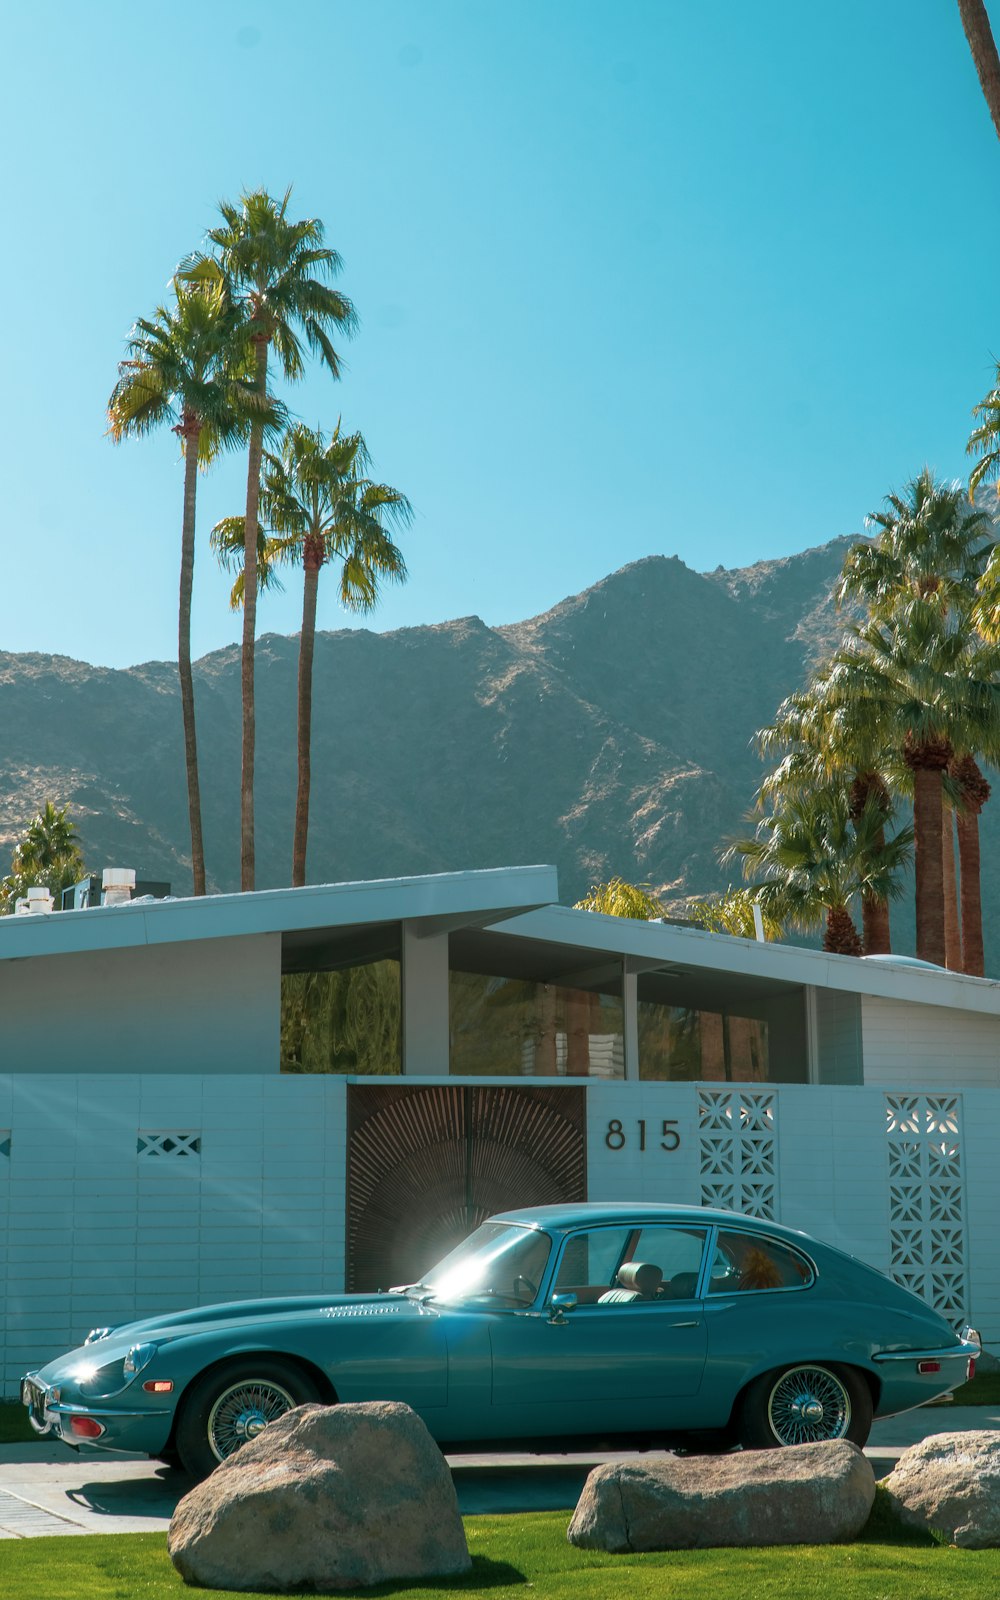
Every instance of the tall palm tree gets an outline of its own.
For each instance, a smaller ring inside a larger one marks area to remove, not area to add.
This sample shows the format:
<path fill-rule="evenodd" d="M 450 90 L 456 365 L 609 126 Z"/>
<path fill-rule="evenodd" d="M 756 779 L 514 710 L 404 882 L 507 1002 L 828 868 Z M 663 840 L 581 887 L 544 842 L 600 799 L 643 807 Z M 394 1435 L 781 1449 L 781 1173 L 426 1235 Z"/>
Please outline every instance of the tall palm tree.
<path fill-rule="evenodd" d="M 983 0 L 958 0 L 960 16 L 983 92 L 996 132 L 1000 138 L 1000 60 Z"/>
<path fill-rule="evenodd" d="M 828 692 L 834 704 L 840 692 L 851 699 L 853 714 L 866 718 L 911 770 L 913 784 L 917 938 L 917 956 L 940 965 L 945 965 L 942 798 L 945 772 L 957 750 L 978 750 L 991 755 L 1000 745 L 1000 648 L 987 645 L 967 629 L 952 627 L 936 593 L 901 606 L 888 623 L 871 622 L 853 632 L 853 643 L 836 655 Z"/>
<path fill-rule="evenodd" d="M 886 621 L 911 600 L 937 596 L 945 610 L 967 609 L 993 546 L 992 522 L 986 512 L 970 507 L 965 490 L 959 482 L 941 483 L 927 466 L 905 486 L 902 495 L 886 495 L 884 510 L 869 514 L 865 526 L 878 531 L 871 541 L 857 542 L 848 550 L 836 591 L 838 601 L 862 601 L 870 618 Z"/>
<path fill-rule="evenodd" d="M 304 373 L 304 354 L 300 335 L 336 379 L 340 374 L 340 359 L 329 337 L 334 329 L 349 335 L 356 328 L 357 316 L 349 299 L 323 280 L 338 274 L 342 264 L 337 251 L 324 246 L 324 226 L 318 218 L 289 220 L 290 187 L 279 201 L 262 189 L 243 192 L 239 204 L 220 203 L 222 222 L 207 234 L 216 256 L 200 254 L 190 257 L 183 267 L 186 277 L 210 281 L 221 271 L 233 300 L 241 306 L 253 358 L 254 381 L 262 406 L 267 394 L 269 350 L 273 347 L 284 378 L 296 382 Z M 254 806 L 255 713 L 254 675 L 260 476 L 266 424 L 261 416 L 250 426 L 245 523 L 242 672 L 241 888 L 252 891 L 255 880 Z"/>
<path fill-rule="evenodd" d="M 758 824 L 754 837 L 736 840 L 723 854 L 723 862 L 742 857 L 744 873 L 761 903 L 772 916 L 789 921 L 806 932 L 824 924 L 823 948 L 831 953 L 860 956 L 864 949 L 850 910 L 851 901 L 869 891 L 881 898 L 897 897 L 902 891 L 900 875 L 912 842 L 912 830 L 906 825 L 876 853 L 872 837 L 885 827 L 881 809 L 872 803 L 858 816 L 853 815 L 848 785 L 836 783 L 788 794 Z"/>
<path fill-rule="evenodd" d="M 238 315 L 221 280 L 190 283 L 175 279 L 173 305 L 157 307 L 150 319 L 138 319 L 129 335 L 126 358 L 119 363 L 119 375 L 108 405 L 109 432 L 115 442 L 144 435 L 167 424 L 179 437 L 185 465 L 178 616 L 178 661 L 189 810 L 194 895 L 204 895 L 206 887 L 190 634 L 195 544 L 197 473 L 219 449 L 238 442 L 252 418 L 256 422 L 277 421 L 273 407 L 255 389 L 247 372 L 245 343 Z"/>
<path fill-rule="evenodd" d="M 325 565 L 337 563 L 340 575 L 339 600 L 346 610 L 366 615 L 377 606 L 383 581 L 405 582 L 407 568 L 390 532 L 409 523 L 413 514 L 407 498 L 398 490 L 361 476 L 369 461 L 362 434 L 344 434 L 339 421 L 330 438 L 301 424 L 287 430 L 279 454 L 265 453 L 260 508 L 271 536 L 263 541 L 261 569 L 267 582 L 275 581 L 279 564 L 301 564 L 304 576 L 299 660 L 297 725 L 298 775 L 292 870 L 292 885 L 305 884 L 311 783 L 312 686 L 319 574 Z M 213 543 L 223 561 L 241 556 L 245 531 L 244 519 L 226 519 L 213 530 Z M 242 597 L 238 580 L 233 593 L 237 605 Z"/>
<path fill-rule="evenodd" d="M 991 788 L 972 755 L 967 753 L 952 760 L 950 771 L 959 789 L 961 803 L 955 811 L 959 856 L 962 945 L 962 970 L 976 976 L 983 976 L 985 969 L 982 918 L 979 819 L 983 806 L 990 797 Z"/>
<path fill-rule="evenodd" d="M 851 818 L 868 817 L 874 809 L 882 813 L 883 825 L 870 830 L 870 843 L 876 859 L 885 847 L 885 830 L 895 813 L 890 787 L 900 788 L 899 764 L 892 765 L 879 730 L 871 725 L 863 706 L 855 707 L 851 699 L 849 677 L 842 673 L 835 697 L 829 693 L 829 667 L 817 672 L 808 687 L 787 697 L 779 707 L 772 724 L 756 732 L 757 745 L 764 755 L 785 748 L 786 754 L 760 786 L 757 803 L 778 802 L 783 795 L 820 788 L 831 782 L 847 783 Z M 891 953 L 889 899 L 874 892 L 870 884 L 862 892 L 863 941 L 865 954 Z"/>

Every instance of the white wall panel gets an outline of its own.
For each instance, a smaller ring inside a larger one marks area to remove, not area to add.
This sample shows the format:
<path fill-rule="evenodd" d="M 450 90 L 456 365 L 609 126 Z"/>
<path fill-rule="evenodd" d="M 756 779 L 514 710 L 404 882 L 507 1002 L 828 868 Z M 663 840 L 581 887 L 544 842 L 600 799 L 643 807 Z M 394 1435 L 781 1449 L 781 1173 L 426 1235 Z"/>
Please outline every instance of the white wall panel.
<path fill-rule="evenodd" d="M 969 1087 L 1000 1087 L 1000 1031 L 995 1018 L 951 1008 L 912 1004 L 865 996 L 861 1000 L 865 1083 L 905 1089 L 923 1087 L 941 1090 Z"/>

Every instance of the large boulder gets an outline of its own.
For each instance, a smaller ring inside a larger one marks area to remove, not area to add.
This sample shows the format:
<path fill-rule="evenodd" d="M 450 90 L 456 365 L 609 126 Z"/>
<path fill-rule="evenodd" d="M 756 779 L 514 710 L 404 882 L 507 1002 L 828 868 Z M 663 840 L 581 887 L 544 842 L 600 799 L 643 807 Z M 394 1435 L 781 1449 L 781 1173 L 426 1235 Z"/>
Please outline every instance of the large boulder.
<path fill-rule="evenodd" d="M 1000 1430 L 972 1430 L 931 1435 L 902 1453 L 893 1472 L 883 1481 L 895 1511 L 906 1524 L 940 1533 L 954 1545 L 970 1548 L 988 1548 L 1000 1545 Z"/>
<path fill-rule="evenodd" d="M 178 1503 L 168 1533 L 168 1553 L 186 1582 L 208 1588 L 280 1592 L 307 1585 L 320 1592 L 467 1572 L 471 1562 L 449 1469 L 421 1419 L 405 1404 L 375 1402 L 331 1407 L 310 1404 L 288 1412 L 230 1457 Z"/>
<path fill-rule="evenodd" d="M 667 1459 L 648 1463 L 627 1462 L 597 1467 L 588 1478 L 568 1530 L 568 1538 L 574 1545 L 616 1552 L 833 1542 L 854 1538 L 866 1524 L 876 1493 L 872 1469 L 858 1447 L 846 1441 L 835 1441 L 717 1456 Z"/>

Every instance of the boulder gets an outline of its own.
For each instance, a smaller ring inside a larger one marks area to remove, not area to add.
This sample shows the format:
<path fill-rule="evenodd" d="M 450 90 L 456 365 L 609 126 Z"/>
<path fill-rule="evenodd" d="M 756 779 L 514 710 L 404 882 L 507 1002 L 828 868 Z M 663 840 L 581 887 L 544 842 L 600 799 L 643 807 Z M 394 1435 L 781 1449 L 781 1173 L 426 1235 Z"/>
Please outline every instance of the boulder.
<path fill-rule="evenodd" d="M 1000 1546 L 1000 1430 L 972 1430 L 931 1435 L 902 1453 L 892 1473 L 883 1481 L 894 1509 L 906 1524 L 942 1534 L 953 1545 L 976 1549 Z"/>
<path fill-rule="evenodd" d="M 786 1448 L 642 1463 L 628 1462 L 597 1467 L 587 1479 L 567 1533 L 571 1544 L 616 1552 L 834 1542 L 856 1537 L 868 1519 L 875 1498 L 875 1475 L 861 1451 L 848 1441 L 833 1441 Z"/>
<path fill-rule="evenodd" d="M 278 1592 L 306 1586 L 324 1592 L 400 1580 L 443 1576 L 468 1572 L 471 1562 L 449 1469 L 423 1422 L 404 1404 L 377 1402 L 330 1407 L 308 1404 L 286 1413 L 224 1462 L 179 1502 L 170 1524 L 167 1549 L 184 1581 L 207 1588 Z"/>

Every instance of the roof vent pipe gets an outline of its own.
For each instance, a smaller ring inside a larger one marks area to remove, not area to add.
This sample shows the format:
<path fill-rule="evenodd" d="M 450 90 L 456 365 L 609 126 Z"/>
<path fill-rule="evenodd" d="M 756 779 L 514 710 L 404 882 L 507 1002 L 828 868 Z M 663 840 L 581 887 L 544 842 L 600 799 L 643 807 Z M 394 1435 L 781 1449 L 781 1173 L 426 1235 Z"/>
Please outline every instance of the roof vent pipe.
<path fill-rule="evenodd" d="M 102 894 L 101 901 L 103 905 L 130 903 L 136 880 L 135 869 L 113 868 L 105 868 L 102 877 Z"/>
<path fill-rule="evenodd" d="M 15 914 L 22 915 L 29 914 L 50 913 L 53 909 L 53 898 L 49 890 L 45 885 L 28 887 L 26 897 L 18 898 L 15 904 Z"/>

